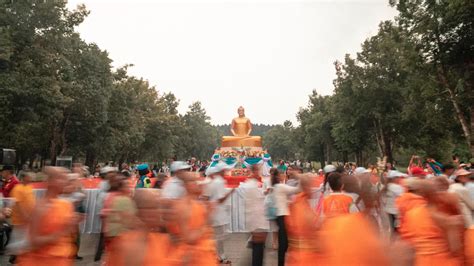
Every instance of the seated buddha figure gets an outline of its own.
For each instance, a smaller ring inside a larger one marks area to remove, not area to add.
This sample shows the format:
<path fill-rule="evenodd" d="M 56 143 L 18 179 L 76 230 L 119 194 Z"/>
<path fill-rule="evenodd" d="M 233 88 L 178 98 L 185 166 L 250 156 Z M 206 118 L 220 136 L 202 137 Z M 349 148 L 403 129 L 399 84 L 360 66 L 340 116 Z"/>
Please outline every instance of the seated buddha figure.
<path fill-rule="evenodd" d="M 222 147 L 262 147 L 262 140 L 260 136 L 249 136 L 252 131 L 252 125 L 249 119 L 245 115 L 245 110 L 242 106 L 238 108 L 238 114 L 239 116 L 233 119 L 231 125 L 231 131 L 234 136 L 224 136 L 222 139 Z"/>

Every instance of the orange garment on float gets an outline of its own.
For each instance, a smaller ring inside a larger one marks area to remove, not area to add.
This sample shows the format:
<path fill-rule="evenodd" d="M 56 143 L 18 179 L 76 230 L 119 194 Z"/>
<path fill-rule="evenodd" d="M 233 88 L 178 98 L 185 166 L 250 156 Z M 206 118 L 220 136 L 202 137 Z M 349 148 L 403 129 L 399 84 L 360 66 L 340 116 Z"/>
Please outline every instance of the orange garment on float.
<path fill-rule="evenodd" d="M 348 214 L 350 210 L 351 205 L 353 204 L 353 200 L 350 196 L 343 193 L 338 193 L 334 192 L 329 195 L 323 199 L 323 206 L 322 210 L 325 217 L 331 217 L 339 215 Z"/>
<path fill-rule="evenodd" d="M 389 261 L 385 254 L 386 253 L 374 227 L 361 212 L 353 214 L 346 214 L 331 218 L 325 220 L 321 228 L 321 242 L 325 263 L 320 265 L 332 265 L 336 266 L 343 265 L 389 265 Z"/>
<path fill-rule="evenodd" d="M 19 266 L 25 266 L 52 265 L 59 266 L 66 266 L 73 265 L 72 257 L 74 249 L 73 240 L 70 234 L 59 238 L 53 243 L 39 248 L 19 256 Z M 38 225 L 39 230 L 38 234 L 41 236 L 51 235 L 65 230 L 68 223 L 72 218 L 74 214 L 74 209 L 72 204 L 66 200 L 58 199 L 53 199 L 48 202 L 49 206 L 47 211 L 44 212 L 43 216 L 39 218 Z"/>
<path fill-rule="evenodd" d="M 458 258 L 454 257 L 450 254 L 445 232 L 440 228 L 436 224 L 432 218 L 429 210 L 427 206 L 420 206 L 411 209 L 404 215 L 404 230 L 403 239 L 409 242 L 415 248 L 415 266 L 453 266 L 462 265 L 462 261 Z"/>
<path fill-rule="evenodd" d="M 285 221 L 288 234 L 288 240 L 289 246 L 286 255 L 286 265 L 300 266 L 307 265 L 323 265 L 321 255 L 319 251 L 320 249 L 320 245 L 318 237 L 318 231 L 316 227 L 317 221 L 317 216 L 314 212 L 309 203 L 309 198 L 303 193 L 296 195 L 293 202 L 289 207 L 290 215 L 285 217 Z"/>
<path fill-rule="evenodd" d="M 217 260 L 216 245 L 213 236 L 212 230 L 208 224 L 208 216 L 206 206 L 197 201 L 193 200 L 189 206 L 190 210 L 189 218 L 187 222 L 187 228 L 189 231 L 200 230 L 204 230 L 204 232 L 195 244 L 181 243 L 171 248 L 168 256 L 169 265 L 204 265 L 208 266 L 217 265 Z"/>

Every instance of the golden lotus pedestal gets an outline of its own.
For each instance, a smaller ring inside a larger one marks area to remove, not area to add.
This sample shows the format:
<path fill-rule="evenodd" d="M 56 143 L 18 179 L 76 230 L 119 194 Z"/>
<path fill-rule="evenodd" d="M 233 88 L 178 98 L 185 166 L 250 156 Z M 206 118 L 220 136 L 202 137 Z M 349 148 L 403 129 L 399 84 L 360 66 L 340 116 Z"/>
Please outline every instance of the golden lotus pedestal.
<path fill-rule="evenodd" d="M 233 136 L 226 136 L 222 137 L 222 142 L 221 147 L 227 148 L 230 147 L 262 147 L 262 138 L 259 136 L 247 136 L 243 137 Z"/>

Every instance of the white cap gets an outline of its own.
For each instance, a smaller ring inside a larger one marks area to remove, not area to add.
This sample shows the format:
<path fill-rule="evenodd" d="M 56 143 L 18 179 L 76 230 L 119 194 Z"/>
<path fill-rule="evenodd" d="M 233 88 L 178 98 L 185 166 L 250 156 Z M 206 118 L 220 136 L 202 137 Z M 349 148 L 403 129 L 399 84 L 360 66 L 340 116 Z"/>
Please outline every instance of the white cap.
<path fill-rule="evenodd" d="M 107 166 L 100 169 L 100 174 L 107 174 L 113 172 L 118 172 L 118 168 L 117 167 L 113 167 Z"/>
<path fill-rule="evenodd" d="M 319 168 L 318 173 L 320 172 L 324 172 L 323 169 L 320 169 Z"/>
<path fill-rule="evenodd" d="M 210 165 L 206 170 L 206 176 L 208 176 L 224 171 L 229 170 L 230 168 L 226 163 L 222 162 L 218 162 L 215 166 L 211 167 Z"/>
<path fill-rule="evenodd" d="M 171 164 L 170 169 L 171 172 L 176 172 L 176 171 L 189 169 L 192 167 L 185 162 L 181 161 L 175 161 Z"/>
<path fill-rule="evenodd" d="M 391 179 L 399 177 L 407 177 L 409 176 L 401 172 L 394 170 L 392 170 L 388 172 L 387 178 L 390 179 Z"/>
<path fill-rule="evenodd" d="M 370 170 L 367 169 L 363 167 L 358 167 L 354 170 L 354 174 L 357 175 L 358 175 L 366 173 L 370 173 Z"/>
<path fill-rule="evenodd" d="M 326 165 L 323 169 L 323 170 L 326 174 L 329 173 L 334 172 L 336 171 L 336 167 L 333 165 Z"/>

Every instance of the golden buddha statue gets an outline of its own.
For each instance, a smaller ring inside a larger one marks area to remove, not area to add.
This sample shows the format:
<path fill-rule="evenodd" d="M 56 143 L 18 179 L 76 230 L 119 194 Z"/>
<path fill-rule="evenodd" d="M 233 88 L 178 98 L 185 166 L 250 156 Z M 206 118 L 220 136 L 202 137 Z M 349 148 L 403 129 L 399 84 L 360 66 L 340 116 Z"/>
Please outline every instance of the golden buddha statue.
<path fill-rule="evenodd" d="M 249 119 L 245 115 L 245 110 L 242 106 L 238 108 L 238 116 L 232 120 L 231 129 L 233 136 L 226 136 L 222 137 L 222 147 L 262 147 L 262 140 L 260 136 L 250 136 L 252 129 L 252 125 Z"/>

